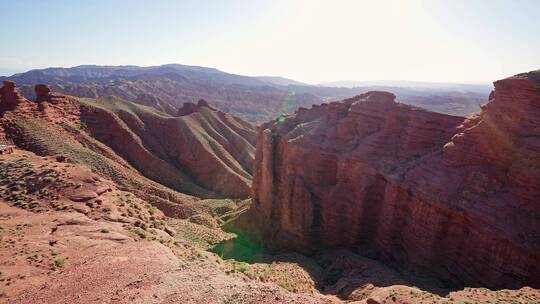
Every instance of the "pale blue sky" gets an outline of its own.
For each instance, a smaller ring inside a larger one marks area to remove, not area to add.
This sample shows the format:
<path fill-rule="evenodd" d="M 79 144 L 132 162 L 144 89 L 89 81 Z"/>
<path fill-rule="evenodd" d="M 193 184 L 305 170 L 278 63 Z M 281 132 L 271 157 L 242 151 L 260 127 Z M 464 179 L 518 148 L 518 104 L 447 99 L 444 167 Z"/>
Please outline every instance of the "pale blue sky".
<path fill-rule="evenodd" d="M 0 48 L 0 76 L 35 68 L 89 64 L 119 64 L 153 65 L 176 63 L 214 67 L 228 72 L 249 75 L 278 75 L 312 83 L 339 80 L 415 80 L 461 82 L 488 82 L 518 73 L 540 68 L 540 0 L 462 0 L 330 1 L 260 0 L 186 1 L 61 0 L 54 1 L 0 0 L 0 26 L 2 33 Z"/>

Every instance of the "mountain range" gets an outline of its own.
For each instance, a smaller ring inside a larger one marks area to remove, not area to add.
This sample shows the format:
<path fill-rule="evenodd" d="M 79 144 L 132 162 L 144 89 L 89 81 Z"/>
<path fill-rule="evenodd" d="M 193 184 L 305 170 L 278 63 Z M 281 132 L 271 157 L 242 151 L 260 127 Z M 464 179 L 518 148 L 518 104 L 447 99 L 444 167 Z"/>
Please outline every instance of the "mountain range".
<path fill-rule="evenodd" d="M 388 81 L 378 82 L 339 82 L 322 85 L 310 85 L 283 77 L 263 76 L 253 77 L 231 74 L 212 68 L 175 64 L 145 67 L 131 66 L 107 66 L 83 65 L 70 68 L 54 68 L 38 69 L 1 78 L 0 79 L 16 81 L 24 96 L 31 99 L 35 98 L 33 86 L 41 83 L 49 85 L 52 90 L 74 96 L 94 98 L 112 95 L 174 115 L 184 102 L 195 102 L 200 99 L 205 99 L 212 105 L 221 110 L 253 123 L 262 123 L 283 113 L 292 113 L 298 108 L 354 96 L 372 90 L 385 90 L 396 94 L 398 101 L 442 113 L 456 115 L 468 115 L 478 113 L 480 105 L 486 102 L 491 86 Z"/>

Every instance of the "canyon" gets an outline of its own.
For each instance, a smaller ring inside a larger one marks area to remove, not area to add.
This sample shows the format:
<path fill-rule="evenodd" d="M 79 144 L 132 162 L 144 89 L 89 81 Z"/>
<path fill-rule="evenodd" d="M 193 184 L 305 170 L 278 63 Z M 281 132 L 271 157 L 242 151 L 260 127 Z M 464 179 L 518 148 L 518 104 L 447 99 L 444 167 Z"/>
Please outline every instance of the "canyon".
<path fill-rule="evenodd" d="M 308 252 L 321 247 L 331 248 L 344 247 L 399 267 L 407 272 L 433 275 L 451 286 L 484 286 L 493 288 L 531 286 L 540 288 L 540 119 L 540 70 L 497 81 L 488 103 L 483 106 L 481 114 L 465 118 L 439 114 L 395 102 L 395 94 L 373 91 L 339 102 L 298 109 L 294 115 L 264 124 L 258 130 L 254 172 L 252 217 L 255 224 L 262 232 L 261 240 L 270 248 L 285 248 Z"/>
<path fill-rule="evenodd" d="M 65 95 L 58 84 L 33 84 L 31 99 L 10 79 L 0 89 L 0 138 L 15 145 L 13 152 L 0 156 L 0 268 L 0 303 L 91 303 L 128 301 L 138 303 L 445 303 L 536 302 L 540 300 L 540 119 L 540 70 L 496 81 L 488 103 L 482 106 L 480 114 L 466 117 L 437 113 L 399 102 L 394 93 L 372 90 L 344 100 L 303 107 L 257 127 L 227 112 L 204 95 L 172 104 L 154 96 L 148 105 L 113 95 L 85 97 Z M 98 68 L 84 77 L 110 77 Z M 241 78 L 249 85 L 255 80 Z"/>

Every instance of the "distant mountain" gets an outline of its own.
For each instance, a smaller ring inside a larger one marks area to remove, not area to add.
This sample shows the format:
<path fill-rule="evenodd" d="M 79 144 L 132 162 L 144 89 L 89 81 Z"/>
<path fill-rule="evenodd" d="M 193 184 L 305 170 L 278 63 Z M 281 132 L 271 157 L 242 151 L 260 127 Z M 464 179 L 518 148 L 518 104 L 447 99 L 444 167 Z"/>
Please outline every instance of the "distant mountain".
<path fill-rule="evenodd" d="M 472 84 L 450 83 L 429 82 L 417 81 L 387 80 L 383 80 L 379 81 L 340 81 L 320 83 L 319 86 L 334 87 L 343 87 L 348 88 L 372 86 L 387 87 L 413 88 L 417 90 L 442 90 L 453 91 L 451 90 L 460 91 L 475 92 L 488 94 L 494 87 L 490 84 Z"/>
<path fill-rule="evenodd" d="M 42 83 L 50 86 L 53 91 L 81 97 L 96 98 L 113 95 L 132 102 L 153 107 L 161 111 L 175 115 L 184 102 L 195 102 L 200 99 L 205 99 L 213 106 L 223 111 L 254 123 L 262 123 L 274 118 L 283 113 L 292 113 L 299 107 L 309 107 L 314 104 L 350 97 L 374 90 L 383 90 L 393 92 L 399 101 L 442 113 L 458 115 L 467 115 L 479 112 L 479 105 L 486 103 L 491 86 L 487 85 L 478 85 L 399 81 L 344 82 L 325 83 L 324 85 L 308 85 L 288 78 L 269 76 L 251 77 L 227 73 L 213 68 L 175 64 L 145 67 L 133 66 L 107 66 L 83 65 L 70 68 L 50 68 L 33 70 L 8 77 L 0 77 L 0 81 L 5 80 L 12 80 L 16 82 L 25 96 L 30 99 L 34 98 L 34 85 Z"/>
<path fill-rule="evenodd" d="M 284 112 L 293 112 L 298 106 L 307 106 L 323 102 L 321 98 L 308 93 L 302 94 L 293 94 L 286 88 L 251 77 L 227 73 L 211 68 L 173 64 L 147 67 L 129 66 L 104 66 L 86 65 L 69 68 L 50 68 L 37 70 L 16 74 L 10 77 L 0 77 L 0 81 L 9 79 L 16 82 L 25 96 L 31 99 L 35 98 L 33 86 L 41 83 L 48 84 L 53 91 L 81 97 L 97 98 L 109 95 L 117 96 L 129 101 L 153 107 L 161 111 L 174 115 L 184 102 L 195 102 L 200 99 L 204 99 L 221 110 L 255 123 L 264 122 L 275 117 Z"/>
<path fill-rule="evenodd" d="M 280 86 L 297 85 L 307 85 L 309 84 L 304 83 L 294 80 L 282 77 L 276 76 L 257 76 L 256 78 L 264 82 L 271 84 Z"/>
<path fill-rule="evenodd" d="M 298 94 L 309 94 L 317 96 L 327 101 L 333 101 L 342 99 L 372 91 L 386 91 L 394 93 L 397 97 L 398 102 L 412 105 L 441 113 L 453 115 L 467 116 L 473 114 L 479 113 L 480 109 L 480 105 L 487 103 L 490 90 L 488 86 L 480 90 L 474 87 L 469 90 L 465 89 L 449 88 L 402 87 L 388 86 L 366 86 L 349 88 L 345 87 L 304 86 L 303 86 L 289 86 L 288 88 Z"/>
<path fill-rule="evenodd" d="M 83 83 L 110 80 L 116 80 L 124 78 L 131 78 L 154 76 L 174 75 L 181 76 L 194 80 L 212 83 L 244 85 L 245 86 L 266 86 L 268 84 L 253 77 L 244 76 L 226 73 L 213 68 L 175 64 L 165 64 L 167 65 L 145 67 L 133 66 L 109 66 L 83 65 L 70 68 L 50 68 L 27 71 L 29 72 L 15 74 L 9 78 L 17 81 L 20 85 L 27 84 L 32 84 L 38 81 L 48 80 L 48 84 L 75 83 Z"/>

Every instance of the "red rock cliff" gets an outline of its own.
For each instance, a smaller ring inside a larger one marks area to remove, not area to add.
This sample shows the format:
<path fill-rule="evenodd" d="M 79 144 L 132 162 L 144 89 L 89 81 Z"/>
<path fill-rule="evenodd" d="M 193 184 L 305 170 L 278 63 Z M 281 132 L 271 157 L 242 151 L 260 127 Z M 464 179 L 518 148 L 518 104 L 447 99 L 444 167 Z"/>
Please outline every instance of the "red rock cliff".
<path fill-rule="evenodd" d="M 540 139 L 540 86 L 535 72 L 495 82 L 495 91 L 480 115 L 467 119 L 434 113 L 394 102 L 394 95 L 384 92 L 371 92 L 346 100 L 306 109 L 300 109 L 283 123 L 273 122 L 261 126 L 258 132 L 253 188 L 254 192 L 253 215 L 263 233 L 268 245 L 302 250 L 320 247 L 351 247 L 362 253 L 398 265 L 408 271 L 435 275 L 450 284 L 482 285 L 492 287 L 540 286 Z"/>
<path fill-rule="evenodd" d="M 7 110 L 12 110 L 16 108 L 20 104 L 26 101 L 26 100 L 20 93 L 16 88 L 15 82 L 10 81 L 3 81 L 3 85 L 0 89 L 0 112 Z"/>

